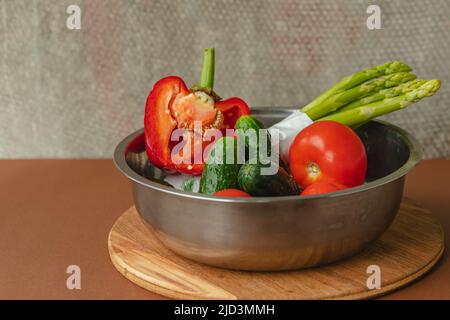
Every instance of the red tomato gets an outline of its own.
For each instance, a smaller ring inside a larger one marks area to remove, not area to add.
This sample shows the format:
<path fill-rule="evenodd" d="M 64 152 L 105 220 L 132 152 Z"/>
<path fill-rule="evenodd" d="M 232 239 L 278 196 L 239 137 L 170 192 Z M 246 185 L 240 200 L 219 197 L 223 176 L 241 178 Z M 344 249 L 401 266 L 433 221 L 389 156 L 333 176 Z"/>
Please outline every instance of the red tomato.
<path fill-rule="evenodd" d="M 310 195 L 327 193 L 334 192 L 340 190 L 346 189 L 348 187 L 347 186 L 331 181 L 326 181 L 324 182 L 317 182 L 310 185 L 300 194 L 303 196 Z"/>
<path fill-rule="evenodd" d="M 333 181 L 351 187 L 359 185 L 364 182 L 367 165 L 367 159 L 364 145 L 357 135 L 348 127 L 333 121 L 318 121 L 304 129 L 296 136 L 290 148 L 289 157 L 291 173 L 296 181 L 301 187 L 305 188 L 316 182 Z"/>
<path fill-rule="evenodd" d="M 249 194 L 243 191 L 236 189 L 225 189 L 214 193 L 213 195 L 217 196 L 230 197 L 251 197 Z"/>

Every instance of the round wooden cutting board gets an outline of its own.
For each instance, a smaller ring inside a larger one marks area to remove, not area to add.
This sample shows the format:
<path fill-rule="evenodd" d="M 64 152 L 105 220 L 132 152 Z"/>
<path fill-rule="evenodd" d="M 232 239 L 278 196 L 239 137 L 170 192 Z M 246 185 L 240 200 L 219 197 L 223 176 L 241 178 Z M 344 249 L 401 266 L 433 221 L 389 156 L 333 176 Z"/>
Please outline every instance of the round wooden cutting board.
<path fill-rule="evenodd" d="M 177 299 L 361 299 L 375 297 L 404 286 L 423 275 L 433 267 L 442 255 L 444 248 L 444 237 L 441 225 L 429 211 L 415 205 L 409 200 L 404 200 L 396 219 L 387 232 L 368 249 L 358 255 L 327 266 L 297 271 L 279 272 L 248 272 L 232 271 L 203 265 L 178 256 L 163 246 L 141 219 L 134 206 L 121 215 L 110 232 L 108 242 L 109 251 L 112 262 L 119 272 L 137 285 L 164 296 Z M 381 288 L 369 290 L 367 286 L 367 280 L 373 273 L 367 273 L 367 268 L 372 265 L 380 266 L 381 275 Z"/>

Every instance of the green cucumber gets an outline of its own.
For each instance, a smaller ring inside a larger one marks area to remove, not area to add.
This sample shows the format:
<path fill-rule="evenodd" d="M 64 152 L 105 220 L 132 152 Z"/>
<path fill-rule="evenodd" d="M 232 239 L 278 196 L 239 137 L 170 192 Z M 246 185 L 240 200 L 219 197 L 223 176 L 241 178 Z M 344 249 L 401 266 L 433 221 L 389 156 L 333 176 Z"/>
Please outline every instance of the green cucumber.
<path fill-rule="evenodd" d="M 256 157 L 256 154 L 250 154 L 249 145 L 249 138 L 244 133 L 249 129 L 253 129 L 256 131 L 258 147 L 255 149 L 258 153 L 260 129 L 264 129 L 264 125 L 254 117 L 250 115 L 242 115 L 237 121 L 235 125 L 237 132 L 238 139 L 244 139 L 245 143 L 246 150 L 246 154 L 245 159 L 248 160 Z M 267 132 L 267 157 L 270 157 L 271 153 L 271 141 L 270 134 L 271 133 Z M 288 170 L 288 166 L 287 166 L 280 157 L 279 162 L 280 166 L 287 170 Z M 260 155 L 258 154 L 258 160 Z"/>
<path fill-rule="evenodd" d="M 283 167 L 279 166 L 277 172 L 272 175 L 265 175 L 261 174 L 261 168 L 270 166 L 257 163 L 248 162 L 241 166 L 238 175 L 238 180 L 239 188 L 253 196 L 276 196 L 299 195 L 300 191 L 295 181 Z M 271 165 L 276 165 L 272 163 Z"/>
<path fill-rule="evenodd" d="M 237 163 L 237 141 L 232 137 L 226 137 L 228 136 L 220 138 L 217 142 L 215 142 L 211 149 L 203 169 L 200 182 L 200 193 L 211 194 L 221 190 L 233 188 L 233 189 L 238 188 L 237 176 L 241 165 Z M 229 158 L 234 153 L 234 159 L 228 159 L 233 161 L 228 161 L 233 163 L 227 163 L 227 154 Z"/>
<path fill-rule="evenodd" d="M 189 176 L 187 179 L 182 182 L 181 186 L 181 190 L 189 192 L 198 192 L 199 190 L 199 185 L 200 177 L 198 176 Z"/>
<path fill-rule="evenodd" d="M 240 129 L 244 131 L 245 131 L 249 129 L 253 129 L 257 131 L 257 133 L 259 129 L 264 129 L 264 125 L 254 117 L 250 115 L 243 115 L 236 121 L 235 128 L 236 130 Z"/>
<path fill-rule="evenodd" d="M 236 134 L 239 140 L 240 141 L 244 140 L 246 152 L 245 159 L 247 160 L 258 157 L 259 159 L 259 149 L 261 129 L 265 129 L 263 124 L 254 117 L 250 115 L 245 115 L 240 117 L 237 121 L 235 125 Z M 270 145 L 270 135 L 267 131 L 267 156 L 270 156 Z M 251 135 L 250 130 L 254 130 L 255 134 L 254 139 L 250 139 L 249 135 Z"/>
<path fill-rule="evenodd" d="M 249 147 L 250 139 L 248 135 L 247 131 L 251 130 L 255 130 L 255 135 L 256 141 L 251 141 L 256 144 L 257 148 L 259 144 L 259 138 L 260 132 L 259 130 L 264 128 L 263 124 L 254 117 L 250 115 L 243 115 L 236 121 L 235 128 L 238 139 L 243 139 L 247 150 Z M 270 136 L 268 134 L 269 140 L 270 142 Z"/>

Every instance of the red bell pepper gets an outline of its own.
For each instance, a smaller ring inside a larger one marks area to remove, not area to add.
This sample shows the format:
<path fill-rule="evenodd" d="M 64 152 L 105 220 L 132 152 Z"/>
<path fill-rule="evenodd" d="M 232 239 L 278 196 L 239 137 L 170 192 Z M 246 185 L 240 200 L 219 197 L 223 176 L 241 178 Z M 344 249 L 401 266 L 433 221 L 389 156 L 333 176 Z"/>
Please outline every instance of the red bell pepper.
<path fill-rule="evenodd" d="M 242 99 L 235 97 L 233 97 L 228 99 L 220 101 L 215 104 L 215 107 L 224 115 L 225 123 L 230 128 L 234 128 L 236 122 L 240 116 L 250 114 L 250 110 L 246 103 Z"/>
<path fill-rule="evenodd" d="M 241 99 L 235 97 L 220 101 L 219 97 L 212 91 L 214 74 L 214 49 L 205 49 L 204 62 L 200 85 L 189 90 L 183 80 L 176 76 L 171 76 L 160 79 L 154 86 L 147 98 L 144 121 L 144 133 L 147 153 L 151 163 L 160 168 L 196 175 L 201 173 L 204 165 L 203 163 L 194 163 L 194 134 L 193 121 L 201 121 L 202 129 L 201 135 L 205 129 L 214 128 L 222 130 L 228 128 L 234 128 L 237 119 L 242 115 L 251 114 L 247 104 Z M 184 129 L 184 138 L 187 143 L 191 143 L 191 154 L 179 154 L 185 161 L 180 163 L 172 158 L 172 150 L 174 143 L 170 140 L 174 129 Z M 203 151 L 211 142 L 203 142 L 201 147 Z"/>

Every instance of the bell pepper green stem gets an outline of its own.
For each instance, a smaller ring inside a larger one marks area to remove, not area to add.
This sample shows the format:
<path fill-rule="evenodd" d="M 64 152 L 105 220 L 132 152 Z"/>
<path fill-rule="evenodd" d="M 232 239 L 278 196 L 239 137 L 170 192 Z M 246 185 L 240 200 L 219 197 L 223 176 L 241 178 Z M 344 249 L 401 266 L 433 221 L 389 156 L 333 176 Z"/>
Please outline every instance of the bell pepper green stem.
<path fill-rule="evenodd" d="M 213 88 L 214 82 L 215 60 L 215 52 L 214 48 L 208 48 L 204 50 L 204 56 L 203 65 L 199 86 L 205 89 L 212 90 Z"/>

